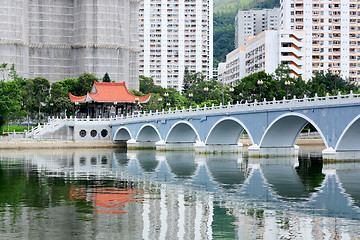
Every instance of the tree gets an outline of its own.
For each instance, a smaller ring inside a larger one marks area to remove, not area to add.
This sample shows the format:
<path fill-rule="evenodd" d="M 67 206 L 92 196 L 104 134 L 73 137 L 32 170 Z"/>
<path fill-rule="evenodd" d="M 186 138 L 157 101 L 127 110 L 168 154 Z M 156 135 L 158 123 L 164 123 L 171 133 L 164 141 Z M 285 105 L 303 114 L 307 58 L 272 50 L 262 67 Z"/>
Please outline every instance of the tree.
<path fill-rule="evenodd" d="M 5 81 L 5 71 L 9 70 L 7 68 L 8 63 L 4 63 L 0 65 L 0 72 L 1 70 L 3 77 L 2 75 L 2 80 Z"/>
<path fill-rule="evenodd" d="M 111 80 L 108 73 L 106 72 L 103 78 L 102 79 L 103 82 L 111 82 Z"/>
<path fill-rule="evenodd" d="M 273 78 L 278 81 L 280 82 L 282 81 L 291 80 L 290 73 L 291 75 L 291 70 L 288 65 L 283 64 L 285 63 L 280 63 L 274 73 Z"/>
<path fill-rule="evenodd" d="M 309 95 L 314 96 L 316 92 L 319 96 L 325 96 L 327 92 L 336 96 L 338 91 L 345 93 L 349 93 L 351 90 L 355 92 L 358 90 L 358 87 L 348 81 L 344 80 L 344 79 L 337 75 L 332 74 L 330 71 L 326 72 L 327 73 L 316 72 L 314 77 L 308 82 L 309 89 L 311 94 Z"/>
<path fill-rule="evenodd" d="M 99 81 L 98 80 L 93 74 L 84 72 L 82 75 L 80 75 L 75 83 L 75 87 L 74 92 L 70 92 L 74 95 L 78 96 L 82 96 L 87 94 L 87 92 L 91 91 L 91 89 L 95 81 Z"/>
<path fill-rule="evenodd" d="M 37 77 L 33 79 L 29 79 L 27 82 L 27 93 L 29 104 L 30 102 L 29 110 L 33 112 L 33 113 L 37 112 L 37 116 L 40 121 L 41 115 L 41 108 L 45 106 L 48 101 L 49 97 L 49 93 L 50 85 L 49 81 L 45 78 L 39 77 Z"/>
<path fill-rule="evenodd" d="M 51 97 L 48 105 L 50 109 L 49 109 L 51 114 L 59 114 L 63 112 L 66 112 L 71 113 L 73 110 L 73 105 L 68 95 L 68 91 L 66 91 L 66 90 L 60 82 L 56 82 L 52 84 L 51 89 Z"/>
<path fill-rule="evenodd" d="M 9 78 L 13 80 L 17 80 L 19 77 L 15 69 L 15 64 L 13 63 L 10 68 L 9 71 L 10 71 L 9 74 Z"/>
<path fill-rule="evenodd" d="M 65 92 L 75 94 L 76 96 L 76 89 L 77 79 L 75 78 L 69 78 L 62 80 L 58 82 L 62 87 Z"/>
<path fill-rule="evenodd" d="M 260 100 L 260 94 L 262 98 L 271 99 L 276 96 L 278 91 L 277 86 L 277 81 L 273 79 L 271 75 L 268 74 L 262 71 L 250 75 L 241 79 L 238 85 L 234 87 L 236 96 L 238 101 L 249 101 Z M 261 86 L 258 85 L 258 81 L 263 81 Z"/>
<path fill-rule="evenodd" d="M 193 78 L 190 72 L 189 73 L 187 66 L 184 71 L 184 77 L 183 81 L 182 92 L 183 94 L 187 93 L 187 92 L 192 84 L 193 82 Z"/>
<path fill-rule="evenodd" d="M 152 78 L 143 76 L 140 76 L 140 86 L 139 90 L 143 93 L 145 94 L 154 93 L 158 93 L 162 94 L 164 93 L 164 89 L 160 86 L 156 86 L 154 83 Z"/>
<path fill-rule="evenodd" d="M 4 125 L 11 119 L 14 119 L 20 111 L 21 109 L 21 103 L 20 98 L 21 98 L 20 94 L 16 91 L 17 87 L 14 85 L 17 84 L 13 81 L 9 82 L 0 81 L 0 127 Z"/>
<path fill-rule="evenodd" d="M 205 102 L 206 99 L 207 105 L 211 105 L 213 102 L 216 106 L 222 102 L 223 90 L 224 92 L 224 87 L 222 83 L 213 79 L 209 80 L 211 81 L 200 81 L 193 83 L 188 91 L 188 93 L 192 93 L 193 95 L 193 101 L 197 104 L 201 105 L 200 104 Z M 206 93 L 204 90 L 205 86 L 206 88 L 207 86 L 208 90 Z M 226 99 L 227 100 L 231 100 L 229 99 L 227 94 Z"/>

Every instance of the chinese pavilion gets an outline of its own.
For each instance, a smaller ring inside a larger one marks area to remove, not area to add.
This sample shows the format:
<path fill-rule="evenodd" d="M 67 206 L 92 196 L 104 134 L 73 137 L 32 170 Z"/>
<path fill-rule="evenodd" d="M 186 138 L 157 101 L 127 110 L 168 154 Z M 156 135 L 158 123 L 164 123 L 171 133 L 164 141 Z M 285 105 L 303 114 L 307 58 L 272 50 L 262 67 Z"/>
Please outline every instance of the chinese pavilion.
<path fill-rule="evenodd" d="M 83 107 L 86 106 L 86 116 L 95 117 L 110 117 L 112 108 L 115 115 L 126 115 L 132 112 L 137 109 L 139 103 L 145 103 L 149 101 L 151 95 L 149 94 L 145 96 L 139 97 L 134 95 L 130 93 L 125 85 L 125 82 L 119 83 L 97 82 L 95 81 L 90 92 L 83 96 L 75 96 L 69 93 L 70 100 L 75 103 L 76 111 L 77 113 L 79 110 L 79 104 L 82 103 Z"/>

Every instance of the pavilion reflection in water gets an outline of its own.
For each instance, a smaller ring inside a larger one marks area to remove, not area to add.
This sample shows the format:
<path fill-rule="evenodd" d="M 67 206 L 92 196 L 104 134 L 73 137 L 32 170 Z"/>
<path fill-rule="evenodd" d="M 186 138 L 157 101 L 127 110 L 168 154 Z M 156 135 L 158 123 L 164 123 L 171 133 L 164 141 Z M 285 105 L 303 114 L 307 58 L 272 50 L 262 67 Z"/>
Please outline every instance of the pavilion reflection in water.
<path fill-rule="evenodd" d="M 131 225 L 140 227 L 136 238 L 157 239 L 176 234 L 177 238 L 186 239 L 196 239 L 211 238 L 219 219 L 217 203 L 226 210 L 226 214 L 233 217 L 229 224 L 235 224 L 238 238 L 277 238 L 278 236 L 291 237 L 294 232 L 299 236 L 310 238 L 317 236 L 334 237 L 334 233 L 343 238 L 352 238 L 351 232 L 341 227 L 340 221 L 350 219 L 360 221 L 358 181 L 357 173 L 360 169 L 360 163 L 343 163 L 320 165 L 315 162 L 312 167 L 295 158 L 259 159 L 244 159 L 242 155 L 228 154 L 225 161 L 223 155 L 196 155 L 191 153 L 171 152 L 140 151 L 136 152 L 100 152 L 96 151 L 76 152 L 63 154 L 29 154 L 22 156 L 2 157 L 8 159 L 26 157 L 28 166 L 35 166 L 47 176 L 60 176 L 95 181 L 91 186 L 72 186 L 70 196 L 75 201 L 86 201 L 94 207 L 93 213 L 97 214 L 97 223 L 99 227 L 106 223 L 108 228 L 117 227 L 120 223 L 128 222 L 122 227 L 131 229 Z M 119 182 L 109 187 L 102 187 L 101 181 L 106 179 L 118 179 Z M 121 213 L 121 219 L 109 217 Z M 355 228 L 352 224 L 348 228 Z M 359 230 L 352 229 L 352 233 Z"/>

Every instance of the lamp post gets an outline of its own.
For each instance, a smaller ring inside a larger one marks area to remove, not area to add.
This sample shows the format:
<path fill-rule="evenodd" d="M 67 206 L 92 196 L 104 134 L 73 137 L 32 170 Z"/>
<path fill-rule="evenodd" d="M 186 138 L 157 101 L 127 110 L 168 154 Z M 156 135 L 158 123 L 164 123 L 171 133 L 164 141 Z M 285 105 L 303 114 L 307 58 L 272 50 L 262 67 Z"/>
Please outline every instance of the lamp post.
<path fill-rule="evenodd" d="M 232 87 L 231 86 L 229 90 L 231 97 L 231 103 L 233 103 L 233 101 L 232 97 L 234 93 L 234 88 Z"/>
<path fill-rule="evenodd" d="M 207 94 L 209 90 L 209 88 L 208 87 L 204 87 L 203 90 L 205 94 L 205 102 L 207 102 Z"/>
<path fill-rule="evenodd" d="M 335 95 L 337 95 L 337 79 L 338 79 L 340 74 L 340 70 L 337 70 L 333 73 L 335 73 L 334 80 L 334 85 Z"/>
<path fill-rule="evenodd" d="M 189 93 L 188 96 L 190 101 L 194 100 L 193 99 L 193 93 Z"/>
<path fill-rule="evenodd" d="M 169 103 L 167 102 L 169 95 L 169 93 L 167 92 L 164 93 L 165 101 L 165 106 L 167 107 Z"/>
<path fill-rule="evenodd" d="M 169 109 L 171 105 L 168 101 L 166 104 L 167 108 L 168 109 Z"/>
<path fill-rule="evenodd" d="M 114 104 L 115 110 L 115 116 L 119 115 L 118 114 L 118 105 L 117 104 L 119 103 L 115 102 L 112 104 Z"/>
<path fill-rule="evenodd" d="M 75 117 L 77 117 L 77 114 L 79 106 L 79 102 L 75 102 Z"/>
<path fill-rule="evenodd" d="M 159 96 L 158 101 L 160 109 L 161 112 L 162 104 L 162 98 L 160 97 Z"/>
<path fill-rule="evenodd" d="M 137 97 L 135 97 L 135 110 L 139 110 L 139 98 Z"/>
<path fill-rule="evenodd" d="M 259 88 L 259 92 L 260 100 L 261 102 L 261 89 L 263 85 L 263 81 L 262 80 L 258 80 L 257 83 Z"/>
<path fill-rule="evenodd" d="M 50 103 L 50 109 L 51 111 L 50 112 L 52 117 L 53 113 L 53 108 L 54 104 L 52 103 Z"/>
<path fill-rule="evenodd" d="M 287 100 L 288 98 L 288 90 L 290 85 L 290 81 L 285 81 L 286 97 Z"/>
<path fill-rule="evenodd" d="M 222 105 L 224 105 L 224 90 L 225 92 L 224 80 L 222 80 Z"/>

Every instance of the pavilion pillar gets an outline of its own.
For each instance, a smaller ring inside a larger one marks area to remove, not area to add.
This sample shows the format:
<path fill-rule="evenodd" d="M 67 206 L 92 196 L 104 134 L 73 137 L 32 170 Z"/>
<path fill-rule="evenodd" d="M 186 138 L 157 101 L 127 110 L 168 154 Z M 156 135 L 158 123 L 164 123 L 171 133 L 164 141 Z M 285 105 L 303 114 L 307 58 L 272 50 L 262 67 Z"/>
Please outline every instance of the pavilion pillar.
<path fill-rule="evenodd" d="M 95 107 L 95 118 L 98 118 L 100 110 L 99 107 L 99 106 L 96 102 Z"/>
<path fill-rule="evenodd" d="M 100 117 L 105 117 L 105 112 L 104 103 L 101 103 L 101 110 Z"/>

